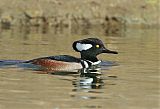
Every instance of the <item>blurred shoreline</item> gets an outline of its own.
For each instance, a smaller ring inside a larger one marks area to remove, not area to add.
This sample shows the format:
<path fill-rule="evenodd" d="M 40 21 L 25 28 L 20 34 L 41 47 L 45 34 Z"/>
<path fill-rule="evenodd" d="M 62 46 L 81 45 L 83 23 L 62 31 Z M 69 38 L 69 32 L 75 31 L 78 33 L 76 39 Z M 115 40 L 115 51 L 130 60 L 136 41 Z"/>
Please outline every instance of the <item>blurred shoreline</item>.
<path fill-rule="evenodd" d="M 78 0 L 23 0 L 0 0 L 0 25 L 2 29 L 9 29 L 14 26 L 15 27 L 26 27 L 31 26 L 47 28 L 49 27 L 62 28 L 70 28 L 68 29 L 83 27 L 87 28 L 95 26 L 99 26 L 103 27 L 106 31 L 108 28 L 108 32 L 116 32 L 123 28 L 130 27 L 143 27 L 148 28 L 159 27 L 160 18 L 158 14 L 159 12 L 159 7 L 160 5 L 159 0 L 103 0 L 82 0 L 84 1 Z"/>

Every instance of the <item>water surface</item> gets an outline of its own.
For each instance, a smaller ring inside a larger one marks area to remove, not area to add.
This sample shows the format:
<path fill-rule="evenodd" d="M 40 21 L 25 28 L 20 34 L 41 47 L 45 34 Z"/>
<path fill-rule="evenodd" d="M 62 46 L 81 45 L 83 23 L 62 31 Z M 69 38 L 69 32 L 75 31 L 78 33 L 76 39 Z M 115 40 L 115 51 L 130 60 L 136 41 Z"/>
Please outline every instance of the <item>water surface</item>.
<path fill-rule="evenodd" d="M 78 73 L 44 74 L 39 74 L 35 71 L 16 67 L 17 66 L 0 67 L 0 109 L 108 109 L 158 109 L 159 107 L 159 68 L 159 35 L 157 29 L 128 29 L 116 35 L 107 35 L 101 28 L 99 29 L 84 30 L 73 32 L 69 30 L 58 30 L 50 29 L 47 31 L 42 31 L 41 29 L 31 28 L 33 29 L 20 28 L 22 29 L 0 30 L 0 60 L 27 60 L 39 57 L 63 54 L 73 55 L 79 57 L 78 53 L 74 52 L 71 45 L 74 40 L 80 39 L 88 37 L 88 34 L 96 36 L 102 40 L 106 44 L 108 48 L 119 52 L 119 55 L 103 54 L 98 56 L 98 58 L 105 61 L 116 62 L 118 66 L 102 67 L 104 68 L 98 72 L 103 73 L 93 78 L 90 76 L 86 77 Z M 90 83 L 93 79 L 96 82 Z"/>

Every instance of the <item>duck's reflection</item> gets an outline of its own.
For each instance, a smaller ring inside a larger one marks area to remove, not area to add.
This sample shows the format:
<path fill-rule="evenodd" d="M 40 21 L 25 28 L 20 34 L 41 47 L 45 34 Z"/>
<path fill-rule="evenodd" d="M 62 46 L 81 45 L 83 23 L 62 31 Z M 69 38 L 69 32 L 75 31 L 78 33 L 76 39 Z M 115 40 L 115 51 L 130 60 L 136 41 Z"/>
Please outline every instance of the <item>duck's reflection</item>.
<path fill-rule="evenodd" d="M 102 87 L 104 84 L 103 80 L 101 78 L 101 73 L 99 69 L 93 69 L 95 70 L 91 69 L 93 70 L 89 69 L 82 69 L 78 72 L 80 72 L 80 76 L 73 81 L 73 85 L 77 88 L 75 89 L 97 89 L 102 88 Z"/>
<path fill-rule="evenodd" d="M 72 83 L 74 87 L 73 91 L 72 89 L 73 93 L 72 92 L 71 97 L 73 97 L 77 99 L 95 99 L 99 98 L 102 92 L 99 90 L 94 90 L 97 89 L 101 89 L 104 85 L 103 79 L 101 78 L 102 74 L 100 71 L 100 69 L 82 69 L 78 72 L 80 72 L 79 78 L 78 76 L 75 80 L 74 79 Z"/>

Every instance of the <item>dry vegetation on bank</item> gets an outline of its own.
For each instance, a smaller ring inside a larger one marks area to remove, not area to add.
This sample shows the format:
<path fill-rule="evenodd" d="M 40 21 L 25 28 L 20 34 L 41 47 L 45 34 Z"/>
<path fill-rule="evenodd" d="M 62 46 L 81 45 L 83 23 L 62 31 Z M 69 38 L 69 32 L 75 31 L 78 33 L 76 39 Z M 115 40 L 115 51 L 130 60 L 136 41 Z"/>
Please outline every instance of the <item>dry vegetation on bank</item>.
<path fill-rule="evenodd" d="M 115 29 L 123 27 L 126 25 L 149 25 L 153 26 L 157 25 L 160 20 L 158 13 L 159 13 L 159 4 L 160 6 L 159 0 L 26 0 L 0 0 L 0 21 L 1 27 L 9 27 L 13 25 L 16 26 L 45 26 L 64 27 L 85 26 L 97 25 L 101 25 L 107 28 L 115 28 Z"/>

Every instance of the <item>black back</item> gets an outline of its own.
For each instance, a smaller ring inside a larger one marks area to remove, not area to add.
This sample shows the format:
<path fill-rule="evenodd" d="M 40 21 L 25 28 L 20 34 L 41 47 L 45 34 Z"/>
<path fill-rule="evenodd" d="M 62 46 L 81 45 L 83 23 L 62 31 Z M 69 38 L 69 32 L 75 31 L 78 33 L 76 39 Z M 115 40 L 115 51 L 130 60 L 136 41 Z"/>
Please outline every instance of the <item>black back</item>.
<path fill-rule="evenodd" d="M 57 56 L 52 56 L 39 58 L 27 61 L 25 62 L 32 62 L 34 60 L 43 59 L 47 59 L 60 61 L 69 62 L 74 62 L 78 63 L 81 62 L 80 58 L 78 58 L 68 55 L 59 55 Z"/>

